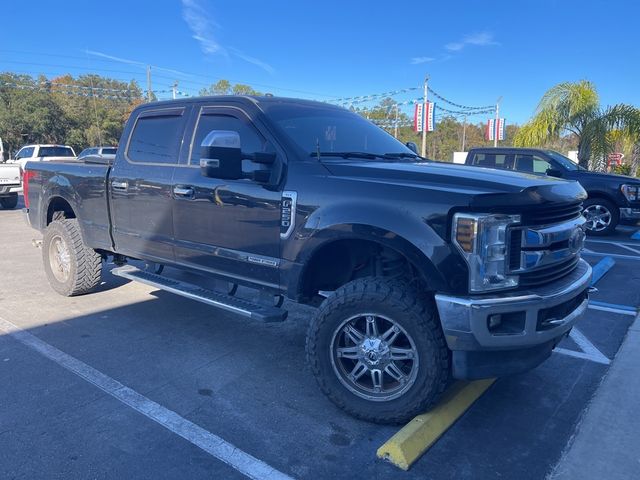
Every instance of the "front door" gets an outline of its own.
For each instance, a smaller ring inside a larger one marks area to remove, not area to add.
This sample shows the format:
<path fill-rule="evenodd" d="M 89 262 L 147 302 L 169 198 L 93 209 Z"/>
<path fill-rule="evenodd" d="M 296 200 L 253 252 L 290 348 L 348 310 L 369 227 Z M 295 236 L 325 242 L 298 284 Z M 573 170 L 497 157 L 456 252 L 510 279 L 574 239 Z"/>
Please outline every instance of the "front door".
<path fill-rule="evenodd" d="M 236 108 L 207 106 L 193 113 L 198 116 L 186 165 L 175 170 L 173 181 L 173 222 L 174 226 L 176 261 L 199 270 L 219 274 L 231 281 L 242 283 L 243 279 L 276 288 L 279 280 L 280 210 L 281 193 L 250 179 L 228 180 L 205 177 L 201 175 L 199 164 L 201 143 L 211 130 L 236 131 L 240 137 L 242 151 L 246 153 L 265 152 L 275 152 L 273 147 L 253 124 L 247 114 Z M 242 170 L 247 173 L 258 166 L 245 159 Z"/>
<path fill-rule="evenodd" d="M 140 113 L 129 135 L 127 144 L 118 150 L 116 161 L 109 177 L 110 202 L 114 241 L 118 252 L 133 257 L 156 261 L 160 263 L 170 263 L 174 262 L 172 204 L 172 178 L 179 159 L 187 113 L 184 107 L 177 108 L 144 109 Z"/>

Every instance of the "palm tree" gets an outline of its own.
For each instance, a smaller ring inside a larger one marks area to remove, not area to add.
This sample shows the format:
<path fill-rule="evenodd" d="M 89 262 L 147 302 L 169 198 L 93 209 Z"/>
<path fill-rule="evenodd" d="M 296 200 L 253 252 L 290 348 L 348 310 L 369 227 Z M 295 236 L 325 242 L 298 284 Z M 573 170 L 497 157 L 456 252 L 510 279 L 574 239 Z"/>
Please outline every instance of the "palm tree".
<path fill-rule="evenodd" d="M 640 112 L 636 107 L 620 104 L 604 109 L 600 107 L 598 94 L 594 85 L 590 81 L 583 80 L 575 83 L 569 82 L 561 83 L 553 87 L 544 94 L 532 119 L 520 129 L 514 140 L 515 146 L 537 146 L 568 132 L 574 134 L 578 140 L 578 161 L 581 166 L 588 168 L 591 156 L 601 158 L 613 150 L 612 137 L 609 133 L 613 130 L 621 130 L 634 144 L 640 142 Z"/>

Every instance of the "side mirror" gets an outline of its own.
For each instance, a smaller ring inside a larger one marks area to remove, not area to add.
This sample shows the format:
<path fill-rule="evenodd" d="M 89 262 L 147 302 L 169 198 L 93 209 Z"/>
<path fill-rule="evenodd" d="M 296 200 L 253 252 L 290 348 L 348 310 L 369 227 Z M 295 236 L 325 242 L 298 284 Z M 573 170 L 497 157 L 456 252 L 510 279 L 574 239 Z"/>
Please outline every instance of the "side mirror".
<path fill-rule="evenodd" d="M 562 176 L 562 172 L 560 169 L 552 168 L 548 168 L 546 172 L 547 175 L 550 176 L 561 178 Z"/>
<path fill-rule="evenodd" d="M 240 137 L 238 133 L 233 131 L 213 130 L 206 136 L 201 145 L 200 166 L 201 174 L 206 177 L 225 179 L 239 179 L 243 178 L 242 165 L 242 158 Z"/>
<path fill-rule="evenodd" d="M 417 144 L 413 142 L 407 142 L 405 145 L 413 152 L 418 155 L 418 151 Z"/>

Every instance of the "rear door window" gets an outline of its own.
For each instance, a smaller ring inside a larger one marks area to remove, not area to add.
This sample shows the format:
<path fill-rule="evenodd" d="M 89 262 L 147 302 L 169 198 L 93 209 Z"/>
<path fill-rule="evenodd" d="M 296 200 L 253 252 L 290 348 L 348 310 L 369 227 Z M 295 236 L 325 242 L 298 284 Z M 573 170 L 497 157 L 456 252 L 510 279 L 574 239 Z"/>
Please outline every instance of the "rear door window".
<path fill-rule="evenodd" d="M 143 112 L 137 120 L 131 135 L 127 151 L 127 158 L 133 162 L 163 164 L 177 164 L 184 123 L 184 117 L 181 111 L 177 114 L 172 112 L 159 112 Z"/>
<path fill-rule="evenodd" d="M 472 165 L 491 168 L 508 169 L 510 168 L 507 154 L 483 153 L 478 153 L 474 155 Z"/>

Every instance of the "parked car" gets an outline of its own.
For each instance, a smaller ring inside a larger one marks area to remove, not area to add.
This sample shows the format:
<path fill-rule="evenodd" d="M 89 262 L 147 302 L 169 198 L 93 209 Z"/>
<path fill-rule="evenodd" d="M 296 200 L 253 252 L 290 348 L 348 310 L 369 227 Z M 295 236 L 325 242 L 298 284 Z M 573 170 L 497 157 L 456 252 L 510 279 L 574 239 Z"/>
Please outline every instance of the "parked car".
<path fill-rule="evenodd" d="M 76 155 L 72 147 L 63 145 L 52 145 L 38 144 L 36 145 L 27 145 L 22 147 L 16 154 L 14 159 L 8 162 L 11 163 L 18 163 L 23 170 L 25 165 L 28 161 L 50 161 L 63 159 L 64 160 L 75 159 Z"/>
<path fill-rule="evenodd" d="M 22 191 L 21 182 L 21 174 L 20 167 L 17 165 L 2 164 L 0 167 L 0 206 L 4 209 L 12 209 L 16 207 L 18 202 L 18 194 Z"/>
<path fill-rule="evenodd" d="M 86 157 L 91 155 L 95 156 L 96 155 L 100 156 L 109 155 L 115 155 L 118 147 L 112 146 L 102 146 L 100 147 L 93 147 L 87 148 L 81 151 L 77 158 L 80 160 Z"/>
<path fill-rule="evenodd" d="M 341 408 L 358 417 L 377 422 L 403 422 L 434 404 L 451 378 L 473 379 L 505 375 L 532 369 L 547 358 L 587 309 L 591 267 L 579 257 L 584 238 L 581 204 L 587 195 L 579 183 L 508 172 L 427 162 L 402 143 L 355 113 L 324 103 L 280 98 L 224 96 L 149 103 L 135 108 L 125 127 L 115 159 L 112 164 L 88 163 L 28 162 L 25 177 L 28 222 L 43 234 L 43 265 L 52 288 L 64 296 L 88 293 L 100 283 L 103 260 L 112 259 L 118 266 L 112 273 L 256 320 L 279 321 L 286 319 L 283 298 L 319 307 L 311 321 L 306 341 L 308 361 L 322 391 Z M 169 266 L 163 276 L 128 263 L 130 258 Z M 235 286 L 249 286 L 256 294 L 238 298 Z M 203 282 L 175 274 L 177 270 L 199 274 Z M 221 288 L 204 287 L 204 280 L 217 282 Z"/>
<path fill-rule="evenodd" d="M 469 150 L 466 161 L 466 165 L 503 169 L 538 175 L 546 175 L 579 182 L 587 192 L 588 196 L 583 205 L 587 232 L 593 235 L 606 235 L 612 233 L 620 222 L 635 223 L 640 219 L 640 179 L 626 176 L 588 171 L 561 154 L 552 150 L 521 148 L 478 148 Z"/>

